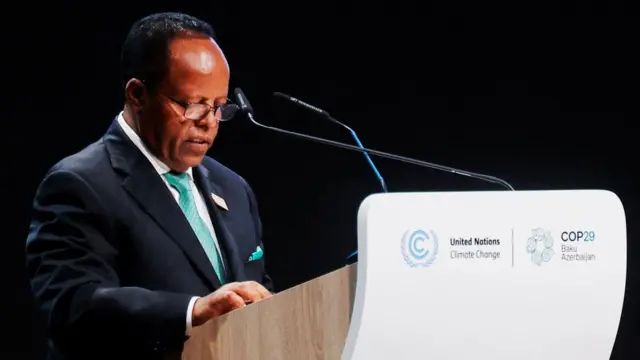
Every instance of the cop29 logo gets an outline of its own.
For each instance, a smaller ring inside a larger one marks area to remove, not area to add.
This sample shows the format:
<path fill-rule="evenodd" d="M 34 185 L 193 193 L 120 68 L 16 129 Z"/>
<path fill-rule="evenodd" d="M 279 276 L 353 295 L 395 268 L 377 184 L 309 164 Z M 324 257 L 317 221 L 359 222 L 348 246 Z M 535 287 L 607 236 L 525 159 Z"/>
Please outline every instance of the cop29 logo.
<path fill-rule="evenodd" d="M 437 257 L 438 251 L 438 240 L 436 234 L 432 231 L 427 231 L 420 229 L 410 229 L 405 232 L 402 238 L 401 245 L 401 253 L 406 264 L 413 268 L 418 267 L 427 267 L 431 265 Z"/>
<path fill-rule="evenodd" d="M 525 248 L 530 255 L 533 263 L 539 266 L 543 263 L 548 262 L 552 259 L 554 252 L 553 248 L 554 240 L 550 232 L 550 231 L 540 228 L 532 229 L 531 237 L 529 237 Z"/>

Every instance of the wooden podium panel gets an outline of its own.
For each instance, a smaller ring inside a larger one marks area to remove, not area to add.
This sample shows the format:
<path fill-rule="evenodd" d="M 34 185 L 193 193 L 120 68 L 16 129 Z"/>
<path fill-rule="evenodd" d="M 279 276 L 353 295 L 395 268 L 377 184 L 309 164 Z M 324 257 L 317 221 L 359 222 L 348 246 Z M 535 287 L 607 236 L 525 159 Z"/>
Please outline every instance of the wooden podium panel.
<path fill-rule="evenodd" d="M 194 329 L 190 338 L 186 343 L 181 360 L 340 360 L 349 328 L 355 292 L 357 264 L 353 264 L 276 294 L 270 298 L 224 315 Z"/>

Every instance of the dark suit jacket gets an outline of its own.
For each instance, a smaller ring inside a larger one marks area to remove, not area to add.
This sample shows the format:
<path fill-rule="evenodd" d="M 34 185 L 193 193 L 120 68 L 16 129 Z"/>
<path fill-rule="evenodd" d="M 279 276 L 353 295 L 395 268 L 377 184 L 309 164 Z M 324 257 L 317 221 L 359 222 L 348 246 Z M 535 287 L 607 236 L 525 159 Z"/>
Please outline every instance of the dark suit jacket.
<path fill-rule="evenodd" d="M 37 191 L 33 205 L 34 211 L 27 241 L 27 257 L 32 287 L 40 312 L 46 319 L 50 336 L 50 359 L 92 359 L 120 354 L 140 358 L 156 358 L 159 354 L 181 350 L 184 342 L 188 304 L 193 295 L 206 295 L 221 287 L 212 266 L 178 205 L 154 168 L 114 121 L 104 137 L 81 151 L 62 160 L 49 170 Z M 243 178 L 207 156 L 199 167 L 193 169 L 194 179 L 207 204 L 223 254 L 229 281 L 255 280 L 271 290 L 271 281 L 265 272 L 264 259 L 248 261 L 257 246 L 261 246 L 261 224 L 254 194 Z M 226 200 L 228 211 L 217 206 L 211 199 L 212 192 Z"/>

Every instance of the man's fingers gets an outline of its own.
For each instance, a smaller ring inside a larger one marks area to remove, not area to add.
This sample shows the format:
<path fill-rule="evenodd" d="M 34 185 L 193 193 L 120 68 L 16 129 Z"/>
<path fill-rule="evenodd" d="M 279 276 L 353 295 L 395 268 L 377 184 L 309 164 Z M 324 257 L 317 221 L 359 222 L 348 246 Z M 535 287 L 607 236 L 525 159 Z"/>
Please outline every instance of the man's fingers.
<path fill-rule="evenodd" d="M 259 292 L 252 288 L 245 285 L 241 285 L 233 289 L 234 292 L 240 296 L 241 296 L 244 301 L 251 302 L 255 302 L 261 300 L 262 298 Z"/>
<path fill-rule="evenodd" d="M 229 305 L 230 309 L 231 310 L 244 307 L 245 305 L 245 300 L 241 296 L 236 293 L 232 291 L 230 291 L 225 294 L 226 300 Z"/>
<path fill-rule="evenodd" d="M 256 288 L 259 293 L 260 293 L 262 298 L 265 299 L 273 295 L 265 288 L 265 287 L 258 283 L 256 283 L 257 287 Z"/>
<path fill-rule="evenodd" d="M 256 282 L 251 281 L 249 282 L 242 283 L 242 288 L 246 293 L 249 298 L 245 300 L 249 300 L 253 302 L 261 300 L 271 296 L 271 293 L 260 284 Z"/>
<path fill-rule="evenodd" d="M 251 281 L 247 282 L 246 283 L 248 287 L 249 287 L 258 293 L 259 293 L 262 299 L 270 297 L 272 295 L 264 286 L 257 282 Z"/>

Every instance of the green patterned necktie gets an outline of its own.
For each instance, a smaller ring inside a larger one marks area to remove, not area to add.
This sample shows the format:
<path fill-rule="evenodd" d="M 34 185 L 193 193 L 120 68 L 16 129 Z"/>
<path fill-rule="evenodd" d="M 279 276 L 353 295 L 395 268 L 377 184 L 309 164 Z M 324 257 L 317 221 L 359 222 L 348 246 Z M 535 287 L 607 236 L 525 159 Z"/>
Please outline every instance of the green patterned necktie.
<path fill-rule="evenodd" d="M 217 250 L 213 235 L 208 229 L 199 214 L 196 207 L 195 200 L 190 187 L 189 182 L 188 173 L 177 174 L 173 173 L 165 173 L 164 176 L 168 183 L 178 191 L 179 195 L 179 204 L 194 232 L 199 240 L 215 271 L 221 283 L 225 284 L 224 271 L 220 255 Z"/>

